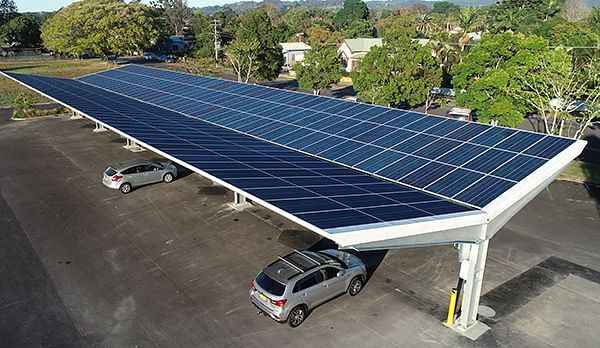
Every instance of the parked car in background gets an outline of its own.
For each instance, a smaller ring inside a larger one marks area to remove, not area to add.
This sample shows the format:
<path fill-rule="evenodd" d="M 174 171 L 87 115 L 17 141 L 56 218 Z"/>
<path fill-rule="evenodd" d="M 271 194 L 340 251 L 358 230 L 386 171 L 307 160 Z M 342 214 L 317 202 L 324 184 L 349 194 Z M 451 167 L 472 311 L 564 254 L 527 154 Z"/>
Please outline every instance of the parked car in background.
<path fill-rule="evenodd" d="M 159 62 L 172 63 L 176 62 L 177 58 L 175 56 L 171 55 L 167 55 L 159 54 L 152 52 L 143 52 L 143 57 L 146 62 Z"/>
<path fill-rule="evenodd" d="M 304 321 L 310 311 L 319 305 L 337 296 L 346 292 L 352 296 L 356 295 L 363 289 L 367 276 L 366 266 L 357 256 L 339 250 L 329 249 L 315 252 L 309 251 L 295 251 L 283 257 L 279 258 L 261 271 L 251 283 L 249 294 L 250 300 L 260 311 L 278 322 L 287 322 L 292 327 L 297 327 Z"/>
<path fill-rule="evenodd" d="M 112 189 L 118 189 L 124 194 L 130 193 L 135 188 L 144 185 L 163 181 L 170 184 L 177 176 L 177 169 L 174 164 L 168 161 L 163 162 L 157 161 L 138 160 L 110 166 L 104 171 L 102 181 L 104 185 Z"/>

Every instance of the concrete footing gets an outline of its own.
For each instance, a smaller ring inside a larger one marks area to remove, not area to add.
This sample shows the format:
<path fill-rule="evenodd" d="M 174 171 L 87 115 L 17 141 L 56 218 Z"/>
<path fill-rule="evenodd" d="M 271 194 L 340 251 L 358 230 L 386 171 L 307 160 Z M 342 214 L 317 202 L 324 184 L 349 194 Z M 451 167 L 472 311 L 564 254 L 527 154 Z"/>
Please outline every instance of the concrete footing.
<path fill-rule="evenodd" d="M 95 133 L 99 133 L 108 131 L 102 124 L 96 123 L 93 132 Z"/>
<path fill-rule="evenodd" d="M 450 327 L 454 331 L 468 338 L 473 341 L 475 341 L 491 328 L 480 321 L 476 321 L 475 323 L 470 326 L 466 328 L 463 327 L 457 323 Z"/>
<path fill-rule="evenodd" d="M 125 145 L 122 147 L 132 152 L 140 152 L 145 151 L 145 149 L 137 144 L 137 143 L 129 139 L 126 139 L 126 145 Z"/>
<path fill-rule="evenodd" d="M 72 112 L 70 118 L 68 119 L 72 120 L 76 120 L 83 119 L 83 116 L 77 112 Z"/>

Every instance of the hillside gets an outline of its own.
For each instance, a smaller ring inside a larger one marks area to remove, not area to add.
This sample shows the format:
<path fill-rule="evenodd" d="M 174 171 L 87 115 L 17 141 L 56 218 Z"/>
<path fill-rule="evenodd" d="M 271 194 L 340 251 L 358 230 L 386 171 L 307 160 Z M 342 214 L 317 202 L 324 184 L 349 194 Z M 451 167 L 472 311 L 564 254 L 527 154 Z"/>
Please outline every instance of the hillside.
<path fill-rule="evenodd" d="M 291 1 L 269 0 L 263 1 L 241 1 L 221 6 L 209 6 L 200 8 L 201 11 L 208 15 L 212 14 L 225 8 L 229 8 L 237 12 L 243 12 L 257 7 L 263 4 L 269 4 L 279 9 L 283 9 L 294 6 L 307 6 L 332 9 L 341 7 L 344 0 L 305 0 Z M 374 0 L 372 1 L 365 1 L 370 9 L 395 9 L 415 4 L 421 4 L 429 6 L 435 1 L 419 0 Z M 460 6 L 482 6 L 494 3 L 494 0 L 452 0 L 452 2 Z"/>

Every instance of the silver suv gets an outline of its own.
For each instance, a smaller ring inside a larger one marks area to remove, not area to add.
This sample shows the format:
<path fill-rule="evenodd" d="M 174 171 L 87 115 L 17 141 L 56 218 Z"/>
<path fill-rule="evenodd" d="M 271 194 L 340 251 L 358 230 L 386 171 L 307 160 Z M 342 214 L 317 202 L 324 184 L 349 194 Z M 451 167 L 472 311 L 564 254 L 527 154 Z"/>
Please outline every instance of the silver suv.
<path fill-rule="evenodd" d="M 317 306 L 347 291 L 351 296 L 355 296 L 362 290 L 367 274 L 365 265 L 358 257 L 343 251 L 329 249 L 317 252 L 307 251 L 295 251 L 277 260 L 269 265 L 252 281 L 250 289 L 250 300 L 260 311 L 278 322 L 287 322 L 292 327 L 297 327 L 304 321 L 308 313 Z"/>
<path fill-rule="evenodd" d="M 128 162 L 110 166 L 104 171 L 102 181 L 105 186 L 114 189 L 118 189 L 124 194 L 131 192 L 133 188 L 152 183 L 163 181 L 169 183 L 173 181 L 177 174 L 177 168 L 171 162 L 165 161 L 166 162 L 156 161 L 138 160 L 136 161 Z"/>

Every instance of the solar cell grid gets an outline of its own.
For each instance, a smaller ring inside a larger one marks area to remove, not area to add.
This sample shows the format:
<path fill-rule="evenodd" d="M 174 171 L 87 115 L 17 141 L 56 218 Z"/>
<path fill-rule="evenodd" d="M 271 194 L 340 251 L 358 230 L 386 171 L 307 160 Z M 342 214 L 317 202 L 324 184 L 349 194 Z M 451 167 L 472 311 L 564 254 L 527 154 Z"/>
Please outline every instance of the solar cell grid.
<path fill-rule="evenodd" d="M 405 165 L 407 160 L 415 163 L 397 169 L 384 167 L 378 168 L 376 174 L 395 181 L 406 168 L 425 166 L 423 161 L 437 163 L 439 167 L 451 166 L 449 172 L 459 167 L 469 172 L 469 178 L 482 173 L 489 177 L 499 176 L 512 183 L 526 176 L 539 167 L 540 161 L 533 165 L 522 165 L 516 173 L 497 170 L 523 151 L 543 161 L 570 145 L 572 141 L 558 141 L 546 147 L 531 146 L 532 142 L 544 143 L 547 137 L 543 135 L 429 116 L 423 114 L 284 91 L 258 86 L 251 86 L 230 82 L 197 77 L 178 73 L 134 66 L 129 66 L 87 77 L 81 80 L 112 90 L 117 85 L 127 84 L 126 95 L 133 89 L 142 101 L 153 102 L 137 93 L 142 90 L 153 96 L 157 91 L 152 87 L 158 83 L 195 90 L 195 98 L 184 100 L 200 107 L 211 102 L 202 96 L 208 93 L 224 94 L 226 98 L 223 107 L 244 115 L 249 112 L 243 103 L 230 104 L 241 97 L 263 103 L 263 109 L 257 104 L 256 118 L 250 124 L 256 128 L 261 123 L 271 123 L 284 117 L 286 123 L 294 119 L 290 114 L 296 114 L 297 110 L 293 105 L 299 106 L 302 114 L 323 112 L 323 118 L 313 117 L 310 123 L 303 123 L 301 118 L 296 125 L 308 129 L 304 131 L 279 125 L 265 133 L 249 129 L 248 122 L 252 119 L 246 118 L 238 122 L 232 121 L 234 116 L 226 116 L 223 110 L 217 109 L 210 113 L 210 122 L 251 134 L 278 144 L 289 146 L 332 161 L 343 158 L 342 164 L 366 170 L 372 166 L 359 165 L 369 159 L 357 155 L 354 162 L 339 151 L 351 151 L 370 143 L 381 148 L 381 153 L 390 148 L 402 155 L 410 155 L 397 163 Z M 443 152 L 439 143 L 437 150 L 432 146 L 428 152 L 424 146 L 430 145 L 424 139 L 434 142 L 439 138 L 448 142 L 448 151 Z M 257 99 L 247 92 L 251 90 L 255 93 L 262 88 L 264 99 Z M 438 186 L 429 185 L 428 191 L 448 196 L 444 193 L 435 191 Z M 448 172 L 439 172 L 434 180 L 441 180 Z M 359 122 L 364 122 L 365 130 L 359 133 Z M 379 134 L 375 131 L 384 124 L 391 129 L 380 129 Z M 395 130 L 376 139 L 383 131 Z M 198 118 L 207 119 L 205 115 L 194 113 Z M 339 147 L 350 139 L 354 141 Z M 495 191 L 498 196 L 504 191 Z M 465 141 L 473 144 L 460 144 Z M 466 154 L 458 151 L 465 150 Z"/>
<path fill-rule="evenodd" d="M 114 122 L 127 125 L 122 128 L 122 132 L 139 134 L 140 140 L 183 160 L 244 190 L 253 190 L 263 200 L 297 216 L 305 214 L 308 222 L 315 223 L 320 229 L 374 222 L 392 221 L 386 218 L 401 219 L 434 215 L 426 210 L 426 205 L 416 208 L 396 200 L 382 197 L 381 193 L 412 191 L 408 187 L 383 181 L 322 160 L 318 160 L 284 148 L 172 112 L 74 81 L 50 78 L 17 76 L 25 82 L 52 96 L 60 95 L 65 103 L 86 112 L 88 107 L 93 106 L 94 116 L 110 125 Z M 358 207 L 349 206 L 350 199 L 337 197 L 346 197 L 359 191 L 366 197 Z M 379 212 L 377 207 L 366 202 L 385 202 L 399 208 L 392 214 L 386 210 Z M 326 187 L 333 185 L 338 187 L 337 193 L 324 194 L 311 190 L 311 187 Z M 471 209 L 454 203 L 448 203 L 457 206 L 457 211 L 467 211 Z M 426 201 L 439 201 L 439 198 L 424 194 Z M 303 167 L 302 162 L 314 163 L 313 168 Z M 271 156 L 270 153 L 280 153 L 281 157 Z M 276 188 L 289 188 L 282 190 L 273 190 Z M 330 219 L 338 215 L 341 219 Z"/>

